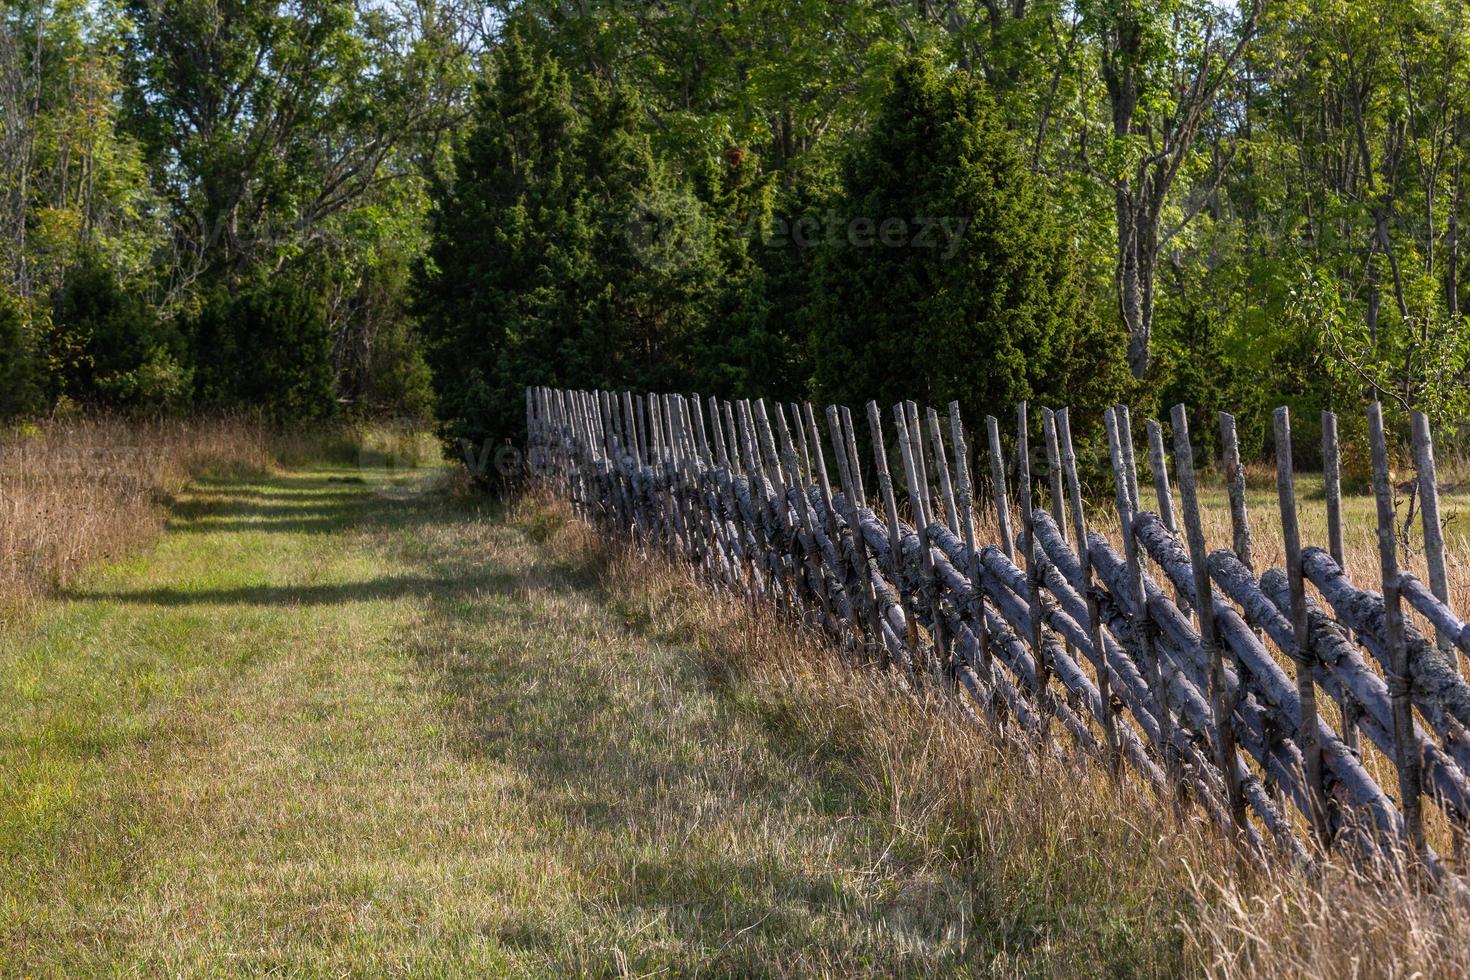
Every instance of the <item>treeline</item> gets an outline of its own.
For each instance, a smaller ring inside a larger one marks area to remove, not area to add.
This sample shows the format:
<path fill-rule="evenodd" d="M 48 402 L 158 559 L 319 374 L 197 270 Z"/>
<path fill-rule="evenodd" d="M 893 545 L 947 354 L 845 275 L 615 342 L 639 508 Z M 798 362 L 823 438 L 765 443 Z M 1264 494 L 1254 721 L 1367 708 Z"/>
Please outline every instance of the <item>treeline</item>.
<path fill-rule="evenodd" d="M 412 276 L 426 241 L 429 190 L 444 164 L 483 37 L 452 4 L 342 0 L 9 0 L 0 7 L 0 417 L 79 409 L 170 411 L 259 409 L 279 417 L 317 417 L 340 412 L 428 414 L 432 392 L 411 307 Z"/>
<path fill-rule="evenodd" d="M 1124 350 L 1085 297 L 1076 246 L 1001 120 L 985 84 L 922 58 L 903 61 L 893 73 L 869 128 L 856 138 L 830 188 L 784 187 L 753 151 L 737 144 L 685 168 L 663 156 L 644 95 L 622 80 L 571 75 L 516 31 L 501 47 L 477 98 L 451 190 L 439 204 L 424 298 L 443 419 L 450 437 L 479 446 L 521 430 L 526 383 L 545 379 L 591 387 L 641 386 L 719 394 L 803 395 L 809 388 L 845 402 L 919 395 L 941 403 L 957 397 L 971 406 L 1009 406 L 1027 397 L 1067 397 L 1082 408 L 1106 406 L 1127 384 Z"/>
<path fill-rule="evenodd" d="M 1464 7 L 1440 0 L 1267 0 L 1263 2 L 1071 0 L 908 2 L 589 3 L 523 0 L 506 8 L 501 35 L 517 39 L 490 57 L 434 244 L 437 276 L 427 283 L 447 420 L 471 439 L 513 432 L 519 384 L 606 385 L 845 399 L 909 395 L 996 412 L 1020 397 L 1087 407 L 1125 396 L 1142 408 L 1181 401 L 1197 407 L 1196 431 L 1209 440 L 1219 408 L 1239 413 L 1246 453 L 1269 453 L 1268 408 L 1288 403 L 1301 418 L 1379 395 L 1391 406 L 1424 408 L 1441 421 L 1467 416 L 1462 235 L 1470 78 Z M 945 218 L 964 232 L 927 250 L 914 242 L 920 224 Z"/>
<path fill-rule="evenodd" d="M 745 0 L 521 0 L 460 8 L 440 1 L 114 2 L 7 5 L 3 46 L 4 262 L 0 396 L 8 413 L 74 404 L 200 406 L 268 403 L 279 413 L 436 410 L 452 446 L 518 435 L 523 385 L 638 387 L 734 396 L 961 399 L 969 413 L 1002 410 L 1020 398 L 1090 409 L 1124 397 L 1139 406 L 1188 402 L 1206 439 L 1218 408 L 1238 412 L 1246 453 L 1269 452 L 1264 408 L 1287 403 L 1302 417 L 1375 397 L 1449 421 L 1469 415 L 1462 237 L 1470 43 L 1463 6 L 1451 0 L 1004 0 Z"/>

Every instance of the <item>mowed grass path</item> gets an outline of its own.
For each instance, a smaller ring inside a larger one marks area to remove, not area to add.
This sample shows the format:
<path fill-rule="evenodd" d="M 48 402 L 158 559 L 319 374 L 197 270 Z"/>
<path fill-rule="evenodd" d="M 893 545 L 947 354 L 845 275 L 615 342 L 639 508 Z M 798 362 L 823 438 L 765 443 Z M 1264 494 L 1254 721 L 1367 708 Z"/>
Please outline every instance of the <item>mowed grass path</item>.
<path fill-rule="evenodd" d="M 592 974 L 930 971 L 966 958 L 968 901 L 944 872 L 896 861 L 892 828 L 864 815 L 843 782 L 711 684 L 696 652 L 648 639 L 600 591 L 590 570 L 557 563 L 532 528 L 448 498 L 428 485 L 364 486 L 345 468 L 195 485 L 176 506 L 169 533 L 144 555 L 98 570 L 19 627 L 0 633 L 0 974 L 33 975 L 95 973 Z"/>

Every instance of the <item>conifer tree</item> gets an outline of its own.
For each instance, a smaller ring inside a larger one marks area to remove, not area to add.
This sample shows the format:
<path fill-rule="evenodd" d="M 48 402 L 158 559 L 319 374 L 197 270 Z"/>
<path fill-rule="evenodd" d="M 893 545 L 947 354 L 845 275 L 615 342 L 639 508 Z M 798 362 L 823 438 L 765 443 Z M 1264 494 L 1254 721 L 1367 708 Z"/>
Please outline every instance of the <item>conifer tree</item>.
<path fill-rule="evenodd" d="M 513 35 L 499 52 L 491 76 L 480 82 L 469 132 L 457 154 L 453 182 L 438 195 L 423 301 L 440 420 L 451 449 L 461 438 L 476 444 L 510 437 L 523 430 L 524 385 L 563 382 L 566 378 L 560 359 L 585 357 L 565 328 L 581 320 L 580 287 L 593 272 L 591 230 L 581 204 L 582 168 L 577 156 L 584 123 L 572 100 L 571 82 L 554 60 L 538 57 Z"/>
<path fill-rule="evenodd" d="M 1070 242 L 982 83 L 922 58 L 903 64 L 867 137 L 852 151 L 843 172 L 843 193 L 833 227 L 825 228 L 811 293 L 815 386 L 822 398 L 857 404 L 875 396 L 881 403 L 914 397 L 939 405 L 959 398 L 973 420 L 982 412 L 997 413 L 1026 398 L 1090 408 L 1117 394 L 1123 366 L 1116 343 L 1103 335 L 1083 297 Z"/>

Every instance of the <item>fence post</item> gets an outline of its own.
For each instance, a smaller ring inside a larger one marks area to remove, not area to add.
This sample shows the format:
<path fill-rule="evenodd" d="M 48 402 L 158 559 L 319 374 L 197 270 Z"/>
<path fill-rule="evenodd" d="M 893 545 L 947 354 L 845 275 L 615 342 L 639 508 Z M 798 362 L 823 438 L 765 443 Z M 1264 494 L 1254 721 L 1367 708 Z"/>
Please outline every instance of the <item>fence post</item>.
<path fill-rule="evenodd" d="M 1226 689 L 1226 675 L 1220 641 L 1214 616 L 1213 599 L 1207 552 L 1197 494 L 1197 483 L 1186 408 L 1181 403 L 1173 408 L 1171 418 L 1174 436 L 1176 473 L 1178 477 L 1193 576 L 1201 642 L 1209 664 L 1210 701 L 1215 723 L 1215 741 L 1216 761 L 1225 781 L 1231 818 L 1238 833 L 1245 830 L 1245 805 L 1236 760 L 1232 705 Z M 1158 436 L 1157 457 L 1162 460 L 1162 434 L 1157 423 L 1150 421 L 1151 437 Z"/>
<path fill-rule="evenodd" d="M 1249 570 L 1254 571 L 1252 542 L 1247 515 L 1244 474 L 1239 455 L 1235 416 L 1221 411 L 1219 418 L 1226 484 L 1233 534 L 1232 547 L 1237 557 Z"/>
<path fill-rule="evenodd" d="M 986 423 L 988 434 L 993 490 L 1001 548 L 1008 559 L 1015 561 L 1014 546 L 1007 495 L 1005 465 L 1000 439 L 998 421 L 994 416 L 986 415 Z"/>
<path fill-rule="evenodd" d="M 1137 471 L 1129 406 L 1120 403 L 1116 408 L 1116 424 L 1123 456 L 1124 471 L 1127 481 L 1132 514 L 1136 514 L 1141 508 L 1137 480 Z"/>
<path fill-rule="evenodd" d="M 1037 668 L 1037 699 L 1044 698 L 1053 669 L 1043 641 L 1042 611 L 1039 593 L 1040 573 L 1035 543 L 1033 499 L 1030 466 L 1028 412 L 1027 401 L 1019 402 L 1017 413 L 1018 465 L 1018 489 L 1022 511 L 1022 539 L 1020 546 L 1027 589 L 1027 603 L 1032 646 Z"/>
<path fill-rule="evenodd" d="M 1093 649 L 1094 663 L 1100 700 L 1103 706 L 1102 723 L 1110 767 L 1115 774 L 1119 772 L 1121 760 L 1114 718 L 1116 709 L 1111 691 L 1111 668 L 1108 664 L 1079 477 L 1077 471 L 1068 409 L 1064 408 L 1056 416 L 1059 439 L 1059 453 L 1066 475 L 1076 536 L 1080 575 L 1077 587 L 1085 599 L 1088 617 L 1088 637 Z"/>
<path fill-rule="evenodd" d="M 894 583 L 905 616 L 909 663 L 915 667 L 914 676 L 918 677 L 917 660 L 919 652 L 917 626 L 905 579 L 900 525 L 882 430 L 881 415 L 876 401 L 869 401 L 867 407 L 876 473 L 889 524 L 890 542 L 890 559 Z"/>
<path fill-rule="evenodd" d="M 1177 535 L 1179 531 L 1174 512 L 1172 495 L 1168 475 L 1166 451 L 1160 422 L 1151 418 L 1146 420 L 1146 428 L 1149 442 L 1151 466 L 1160 519 L 1166 529 Z M 1192 608 L 1187 597 L 1175 589 L 1176 603 L 1186 618 L 1192 614 Z M 1176 460 L 1176 471 L 1182 465 Z M 1191 458 L 1191 473 L 1193 468 Z"/>
<path fill-rule="evenodd" d="M 1417 476 L 1420 511 L 1424 535 L 1426 558 L 1430 588 L 1434 596 L 1447 606 L 1449 602 L 1442 523 L 1440 517 L 1435 456 L 1428 418 L 1424 413 L 1416 411 L 1412 413 L 1412 444 Z M 1460 673 L 1459 656 L 1448 635 L 1436 625 L 1436 640 L 1438 648 L 1455 668 Z"/>
<path fill-rule="evenodd" d="M 1061 467 L 1059 441 L 1055 413 L 1049 407 L 1042 407 L 1043 435 L 1047 460 L 1050 497 L 1050 511 L 1063 541 L 1067 540 L 1065 513 L 1066 508 Z"/>
<path fill-rule="evenodd" d="M 934 655 L 929 661 L 930 668 L 944 674 L 949 668 L 945 626 L 939 603 L 939 595 L 928 531 L 930 520 L 925 475 L 922 463 L 922 440 L 918 439 L 917 410 L 913 402 L 895 404 L 894 409 L 899 445 L 903 462 L 919 547 L 924 601 L 931 615 L 930 626 Z"/>
<path fill-rule="evenodd" d="M 1323 409 L 1321 414 L 1324 479 L 1324 494 L 1327 513 L 1329 553 L 1339 568 L 1345 567 L 1345 548 L 1341 504 L 1340 451 L 1335 413 Z M 1357 719 L 1362 709 L 1351 695 L 1345 695 L 1342 702 L 1343 742 L 1356 752 L 1359 748 Z"/>
<path fill-rule="evenodd" d="M 985 620 L 985 599 L 981 579 L 981 571 L 974 526 L 974 500 L 968 451 L 958 401 L 952 401 L 948 407 L 950 418 L 956 475 L 959 482 L 959 516 L 966 549 L 967 565 L 966 571 L 971 583 L 971 613 L 978 644 L 979 659 L 987 682 L 993 682 L 989 634 Z"/>
<path fill-rule="evenodd" d="M 828 406 L 829 427 L 832 431 L 834 451 L 838 459 L 850 515 L 848 520 L 862 593 L 867 609 L 871 642 L 878 647 L 880 667 L 887 669 L 890 664 L 889 650 L 884 638 L 882 618 L 873 576 L 868 547 L 861 528 L 861 512 L 866 506 L 865 488 L 862 479 L 860 458 L 857 450 L 855 429 L 850 411 L 846 406 L 836 407 Z"/>
<path fill-rule="evenodd" d="M 854 656 L 858 658 L 865 644 L 863 636 L 863 603 L 852 587 L 857 577 L 852 573 L 851 552 L 843 546 L 842 531 L 833 498 L 833 493 L 819 431 L 811 402 L 800 405 L 793 404 L 793 410 L 798 414 L 797 423 L 804 433 L 803 443 L 810 446 L 810 462 L 822 502 L 821 522 L 830 543 L 835 565 L 830 568 L 834 580 L 845 600 Z M 825 555 L 819 552 L 818 559 L 825 564 Z"/>
<path fill-rule="evenodd" d="M 1160 759 L 1171 773 L 1174 769 L 1172 745 L 1173 725 L 1161 662 L 1154 646 L 1138 544 L 1133 532 L 1133 502 L 1127 470 L 1125 443 L 1121 413 L 1108 408 L 1103 415 L 1109 442 L 1110 460 L 1114 474 L 1115 502 L 1120 524 L 1127 567 L 1127 584 L 1134 606 L 1135 635 L 1141 659 L 1158 712 L 1158 741 L 1155 747 Z"/>
<path fill-rule="evenodd" d="M 1421 775 L 1418 754 L 1415 749 L 1413 708 L 1411 698 L 1411 675 L 1403 622 L 1394 522 L 1393 488 L 1390 480 L 1387 444 L 1383 423 L 1381 402 L 1373 402 L 1367 410 L 1373 467 L 1373 482 L 1376 501 L 1380 567 L 1385 616 L 1384 640 L 1390 665 L 1387 678 L 1393 709 L 1395 758 L 1406 836 L 1414 855 L 1421 855 L 1423 847 L 1420 790 Z"/>
<path fill-rule="evenodd" d="M 1275 432 L 1277 484 L 1292 617 L 1293 649 L 1288 652 L 1294 663 L 1301 721 L 1296 736 L 1304 761 L 1305 776 L 1312 806 L 1311 820 L 1318 838 L 1324 844 L 1330 843 L 1333 823 L 1323 785 L 1321 748 L 1313 671 L 1314 654 L 1309 628 L 1294 482 L 1289 409 L 1282 405 L 1273 414 Z"/>
<path fill-rule="evenodd" d="M 927 421 L 939 483 L 940 491 L 945 506 L 946 526 L 952 533 L 958 533 L 958 515 L 944 443 L 937 412 L 931 406 L 927 411 Z"/>

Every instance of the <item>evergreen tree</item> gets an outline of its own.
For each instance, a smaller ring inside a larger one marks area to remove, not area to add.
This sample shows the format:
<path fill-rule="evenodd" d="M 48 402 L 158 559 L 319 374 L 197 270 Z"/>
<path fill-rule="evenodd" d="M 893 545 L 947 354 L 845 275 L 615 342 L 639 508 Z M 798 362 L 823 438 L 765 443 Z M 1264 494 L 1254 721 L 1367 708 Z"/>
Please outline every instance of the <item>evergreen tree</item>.
<path fill-rule="evenodd" d="M 268 283 L 253 286 L 231 296 L 220 288 L 209 298 L 194 324 L 197 400 L 205 407 L 259 409 L 279 419 L 311 419 L 331 415 L 335 408 L 330 331 L 320 297 L 309 281 L 299 282 L 289 276 L 278 276 Z"/>
<path fill-rule="evenodd" d="M 592 229 L 592 252 L 596 264 L 587 297 L 579 347 L 597 359 L 579 368 L 576 385 L 631 385 L 652 390 L 676 390 L 692 384 L 699 335 L 711 316 L 722 273 L 715 221 L 690 184 L 655 157 L 641 104 L 631 89 L 617 84 L 593 83 L 589 88 L 580 152 L 584 177 L 581 202 Z"/>
<path fill-rule="evenodd" d="M 559 357 L 580 359 L 596 355 L 578 348 L 578 339 L 558 331 L 579 322 L 578 288 L 592 275 L 591 229 L 579 202 L 582 173 L 576 154 L 584 123 L 572 102 L 570 81 L 552 59 L 539 60 L 514 36 L 499 51 L 492 76 L 479 82 L 470 129 L 456 155 L 454 179 L 438 196 L 421 300 L 437 396 L 437 413 L 450 447 L 461 438 L 476 443 L 513 436 L 524 428 L 522 387 L 565 377 Z"/>
<path fill-rule="evenodd" d="M 180 407 L 190 398 L 191 379 L 183 337 L 171 321 L 164 321 L 135 283 L 124 282 L 99 254 L 83 252 L 54 297 L 47 340 L 53 398 L 64 397 L 82 405 Z"/>
<path fill-rule="evenodd" d="M 972 421 L 984 413 L 1001 413 L 1024 398 L 1078 407 L 1084 419 L 1118 394 L 1125 370 L 1117 341 L 1104 335 L 1083 298 L 1071 244 L 982 83 L 921 58 L 903 64 L 867 138 L 854 150 L 844 169 L 841 203 L 823 235 L 812 291 L 814 383 L 821 398 L 857 404 L 874 397 L 882 404 L 912 397 L 940 405 L 959 399 Z"/>
<path fill-rule="evenodd" d="M 695 340 L 708 320 L 720 273 L 705 208 L 687 186 L 654 157 L 639 103 L 625 87 L 590 82 L 579 106 L 569 80 L 557 64 L 513 37 L 499 53 L 493 77 L 480 87 L 471 131 L 458 155 L 454 182 L 440 194 L 423 290 L 423 316 L 431 347 L 439 416 L 450 454 L 458 454 L 461 439 L 474 444 L 516 436 L 524 430 L 525 385 L 678 389 L 690 383 Z"/>

